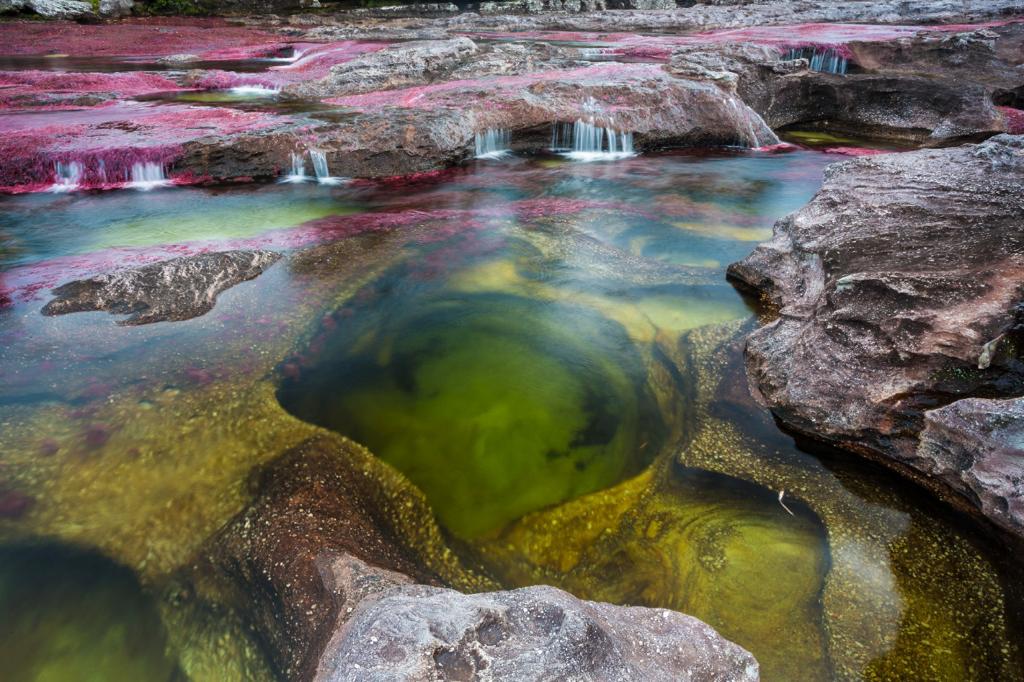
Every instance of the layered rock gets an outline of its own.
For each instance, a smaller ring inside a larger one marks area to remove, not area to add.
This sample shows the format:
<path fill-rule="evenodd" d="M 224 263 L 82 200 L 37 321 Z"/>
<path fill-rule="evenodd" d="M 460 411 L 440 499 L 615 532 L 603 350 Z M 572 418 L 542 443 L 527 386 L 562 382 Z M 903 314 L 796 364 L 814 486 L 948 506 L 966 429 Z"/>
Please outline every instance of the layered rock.
<path fill-rule="evenodd" d="M 757 663 L 748 652 L 728 641 L 703 622 L 667 609 L 616 606 L 604 603 L 582 601 L 556 588 L 541 586 L 503 592 L 469 595 L 445 589 L 417 585 L 401 587 L 364 601 L 332 641 L 315 679 L 330 682 L 376 680 L 566 679 L 603 680 L 708 680 L 751 681 L 759 679 Z"/>
<path fill-rule="evenodd" d="M 280 254 L 266 251 L 231 251 L 199 254 L 177 258 L 67 283 L 53 290 L 54 298 L 42 308 L 43 315 L 61 315 L 75 312 L 104 310 L 112 314 L 130 316 L 116 323 L 120 325 L 140 325 L 163 321 L 178 321 L 200 316 L 212 310 L 220 293 L 241 282 L 255 278 L 280 258 Z"/>
<path fill-rule="evenodd" d="M 939 479 L 972 501 L 988 517 L 1004 528 L 1019 535 L 1024 535 L 1024 400 L 1019 398 L 1002 400 L 970 398 L 925 413 L 925 425 L 916 454 L 918 468 Z"/>
<path fill-rule="evenodd" d="M 827 126 L 831 130 L 905 142 L 934 145 L 966 140 L 977 140 L 1012 128 L 1006 114 L 996 106 L 1000 96 L 1009 104 L 1015 103 L 1014 87 L 1019 85 L 1020 43 L 1024 25 L 1019 24 L 964 33 L 921 33 L 916 36 L 884 40 L 854 41 L 839 47 L 807 45 L 805 52 L 828 52 L 851 65 L 849 73 L 837 74 L 812 71 L 798 49 L 796 59 L 786 47 L 745 42 L 710 45 L 684 45 L 676 48 L 666 69 L 679 76 L 708 80 L 735 91 L 775 129 L 796 124 Z"/>
<path fill-rule="evenodd" d="M 1020 353 L 1020 307 L 1024 294 L 1024 137 L 1001 135 L 979 145 L 865 158 L 829 167 L 822 189 L 806 207 L 776 223 L 773 239 L 730 268 L 729 275 L 741 285 L 755 289 L 778 309 L 778 319 L 749 336 L 746 349 L 749 378 L 780 421 L 798 432 L 883 459 L 932 482 L 933 464 L 917 455 L 926 412 L 968 396 L 1012 396 L 1024 393 L 1024 367 Z M 999 522 L 999 517 L 976 491 L 966 500 Z"/>

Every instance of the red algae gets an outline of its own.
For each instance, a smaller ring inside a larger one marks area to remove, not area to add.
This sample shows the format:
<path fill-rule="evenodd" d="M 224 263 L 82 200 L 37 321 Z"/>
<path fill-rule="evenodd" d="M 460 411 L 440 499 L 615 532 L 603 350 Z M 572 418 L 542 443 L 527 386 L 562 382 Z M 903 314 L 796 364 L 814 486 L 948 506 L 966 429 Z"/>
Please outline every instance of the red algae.
<path fill-rule="evenodd" d="M 835 154 L 856 157 L 870 156 L 884 154 L 899 153 L 893 150 L 887 150 L 848 146 L 838 146 L 821 149 L 822 153 Z"/>
<path fill-rule="evenodd" d="M 40 103 L 55 99 L 55 96 L 104 93 L 122 97 L 129 97 L 166 91 L 174 91 L 182 89 L 176 82 L 158 74 L 141 72 L 113 73 L 87 73 L 26 70 L 0 72 L 0 108 L 28 105 L 36 106 Z"/>
<path fill-rule="evenodd" d="M 1002 116 L 1006 124 L 1006 131 L 1012 135 L 1024 134 L 1024 110 L 1022 110 L 1006 106 L 998 106 L 996 107 Z"/>
<path fill-rule="evenodd" d="M 148 17 L 144 19 L 128 19 L 114 23 L 85 25 L 63 21 L 37 22 L 17 21 L 0 24 L 0 41 L 4 46 L 5 55 L 20 55 L 71 54 L 77 56 L 163 56 L 180 53 L 215 53 L 255 46 L 281 45 L 280 35 L 249 27 L 234 26 L 222 19 L 159 18 Z"/>
<path fill-rule="evenodd" d="M 56 164 L 81 164 L 78 186 L 85 188 L 101 188 L 116 187 L 130 179 L 132 166 L 137 163 L 154 163 L 165 167 L 180 157 L 183 144 L 207 135 L 230 135 L 264 128 L 289 119 L 258 112 L 248 112 L 226 108 L 144 104 L 131 102 L 114 104 L 58 113 L 36 112 L 0 118 L 0 156 L 5 162 L 0 168 L 0 192 L 15 193 L 45 189 L 56 181 Z"/>

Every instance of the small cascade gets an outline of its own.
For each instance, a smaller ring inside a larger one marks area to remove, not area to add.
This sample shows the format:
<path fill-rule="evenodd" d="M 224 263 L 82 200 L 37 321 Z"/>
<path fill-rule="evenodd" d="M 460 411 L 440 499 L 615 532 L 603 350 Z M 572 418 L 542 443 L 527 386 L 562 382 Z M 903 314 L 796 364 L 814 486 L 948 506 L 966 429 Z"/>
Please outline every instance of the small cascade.
<path fill-rule="evenodd" d="M 293 152 L 291 155 L 291 172 L 279 181 L 283 183 L 302 183 L 311 179 L 305 174 L 305 162 L 302 154 Z"/>
<path fill-rule="evenodd" d="M 159 187 L 168 186 L 170 182 L 166 175 L 165 168 L 160 164 L 152 162 L 137 162 L 132 165 L 131 169 L 130 180 L 128 184 L 130 187 L 142 190 L 150 190 Z"/>
<path fill-rule="evenodd" d="M 510 151 L 510 131 L 503 129 L 488 129 L 481 133 L 476 133 L 475 138 L 475 156 L 479 159 L 496 159 L 506 156 Z"/>
<path fill-rule="evenodd" d="M 242 85 L 229 88 L 230 93 L 237 96 L 259 98 L 266 98 L 275 97 L 280 94 L 280 88 L 276 88 L 256 84 L 258 85 Z"/>
<path fill-rule="evenodd" d="M 84 167 L 81 162 L 75 161 L 65 163 L 59 161 L 55 163 L 55 182 L 48 190 L 52 192 L 66 192 L 73 191 L 79 188 L 84 174 Z"/>
<path fill-rule="evenodd" d="M 310 150 L 309 153 L 313 164 L 317 182 L 324 185 L 337 185 L 342 183 L 342 179 L 330 175 L 326 156 L 322 151 L 316 150 Z"/>
<path fill-rule="evenodd" d="M 808 61 L 810 71 L 821 72 L 839 75 L 846 75 L 848 67 L 848 60 L 837 48 L 809 47 L 792 48 L 785 55 L 786 60 L 804 59 Z"/>
<path fill-rule="evenodd" d="M 573 123 L 558 123 L 553 126 L 551 149 L 575 160 L 585 161 L 610 160 L 630 157 L 635 155 L 632 133 L 599 126 L 593 123 L 593 119 L 589 122 L 580 119 Z"/>

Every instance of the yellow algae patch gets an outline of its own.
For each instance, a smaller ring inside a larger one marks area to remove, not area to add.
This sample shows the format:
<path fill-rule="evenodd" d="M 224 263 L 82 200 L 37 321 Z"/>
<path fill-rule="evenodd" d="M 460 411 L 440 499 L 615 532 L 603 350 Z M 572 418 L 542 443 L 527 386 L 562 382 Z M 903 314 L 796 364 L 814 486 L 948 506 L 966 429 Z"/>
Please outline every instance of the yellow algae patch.
<path fill-rule="evenodd" d="M 748 242 L 760 242 L 769 239 L 772 235 L 771 228 L 751 227 L 745 227 L 733 225 L 716 223 L 686 222 L 674 222 L 673 226 L 688 232 L 704 236 Z"/>

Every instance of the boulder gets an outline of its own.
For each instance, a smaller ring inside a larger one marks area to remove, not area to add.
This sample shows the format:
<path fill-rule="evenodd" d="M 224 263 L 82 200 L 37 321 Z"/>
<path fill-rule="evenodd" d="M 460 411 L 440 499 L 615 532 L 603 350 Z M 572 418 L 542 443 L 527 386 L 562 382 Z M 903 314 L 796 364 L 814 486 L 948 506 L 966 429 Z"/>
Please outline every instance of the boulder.
<path fill-rule="evenodd" d="M 0 14 L 23 12 L 33 13 L 49 19 L 70 19 L 85 18 L 94 16 L 92 3 L 78 0 L 0 0 Z"/>
<path fill-rule="evenodd" d="M 620 681 L 635 680 L 751 681 L 759 679 L 758 664 L 748 652 L 720 636 L 713 628 L 694 618 L 666 609 L 621 606 L 580 600 L 554 587 L 540 586 L 509 591 L 467 595 L 452 590 L 420 585 L 407 585 L 364 600 L 332 640 L 315 676 L 321 682 L 453 680 L 527 680 L 556 679 Z"/>
<path fill-rule="evenodd" d="M 43 315 L 59 315 L 76 312 L 104 310 L 112 314 L 130 316 L 116 323 L 122 325 L 139 325 L 163 321 L 180 321 L 200 316 L 212 310 L 220 293 L 241 282 L 255 278 L 280 258 L 280 254 L 267 251 L 240 251 L 206 253 L 181 257 L 67 283 L 53 290 L 54 298 L 42 308 Z"/>
<path fill-rule="evenodd" d="M 104 17 L 114 18 L 127 16 L 131 14 L 135 0 L 100 0 L 99 5 L 99 14 Z"/>
<path fill-rule="evenodd" d="M 981 144 L 861 158 L 828 167 L 822 188 L 807 206 L 776 223 L 772 239 L 729 268 L 730 279 L 757 292 L 779 312 L 776 320 L 753 333 L 745 343 L 749 380 L 780 421 L 797 432 L 872 456 L 949 493 L 951 488 L 967 496 L 961 500 L 1000 523 L 983 496 L 949 480 L 933 478 L 934 462 L 918 455 L 919 437 L 925 426 L 925 413 L 970 396 L 996 397 L 1024 395 L 1024 363 L 1020 352 L 1024 315 L 1024 136 L 999 135 Z"/>
<path fill-rule="evenodd" d="M 918 468 L 941 480 L 973 502 L 988 517 L 1008 531 L 1024 536 L 1024 399 L 1018 398 L 1004 400 L 968 398 L 925 413 L 925 424 L 916 454 Z"/>
<path fill-rule="evenodd" d="M 326 437 L 308 441 L 286 452 L 258 473 L 254 483 L 255 501 L 208 543 L 206 552 L 212 565 L 239 588 L 244 613 L 264 644 L 278 673 L 285 679 L 309 679 L 328 640 L 362 598 L 374 592 L 406 582 L 437 583 L 438 578 L 418 562 L 396 535 L 373 478 L 359 467 L 357 458 L 334 440 Z"/>

